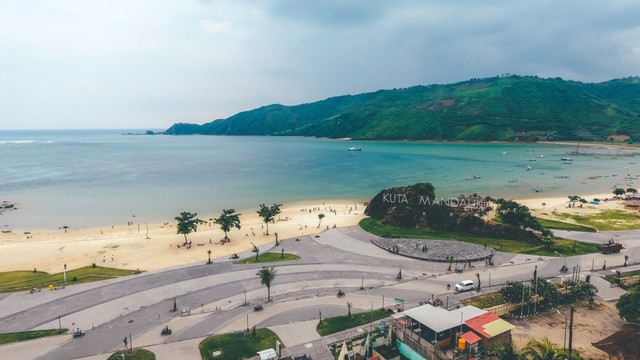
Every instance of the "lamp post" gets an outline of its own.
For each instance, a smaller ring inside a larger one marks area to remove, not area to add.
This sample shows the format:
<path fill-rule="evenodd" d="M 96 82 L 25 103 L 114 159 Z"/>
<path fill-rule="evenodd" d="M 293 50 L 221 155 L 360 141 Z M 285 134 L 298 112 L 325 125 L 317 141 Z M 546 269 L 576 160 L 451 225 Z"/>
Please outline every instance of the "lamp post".
<path fill-rule="evenodd" d="M 556 310 L 557 313 L 564 318 L 565 322 L 564 332 L 563 345 L 563 349 L 566 349 L 566 344 L 567 326 L 568 318 L 563 315 L 559 310 Z"/>
<path fill-rule="evenodd" d="M 66 265 L 64 262 L 64 255 L 63 251 L 65 247 L 64 245 L 57 249 L 62 253 L 63 271 L 64 284 L 66 287 L 67 283 L 66 270 Z"/>

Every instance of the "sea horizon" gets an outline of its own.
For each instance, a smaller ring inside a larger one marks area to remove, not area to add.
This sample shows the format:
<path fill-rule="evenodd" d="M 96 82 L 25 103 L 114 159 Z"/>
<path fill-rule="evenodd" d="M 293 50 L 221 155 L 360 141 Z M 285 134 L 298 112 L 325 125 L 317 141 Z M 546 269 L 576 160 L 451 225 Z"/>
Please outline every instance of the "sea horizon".
<path fill-rule="evenodd" d="M 437 197 L 453 197 L 475 193 L 496 198 L 528 198 L 609 193 L 614 186 L 634 185 L 640 169 L 631 155 L 636 151 L 621 149 L 601 149 L 601 156 L 575 157 L 570 163 L 560 160 L 573 150 L 572 146 L 549 144 L 398 141 L 368 141 L 297 137 L 251 136 L 215 136 L 121 135 L 128 133 L 143 133 L 149 129 L 53 129 L 49 130 L 0 130 L 0 154 L 5 161 L 0 165 L 0 201 L 16 202 L 18 210 L 4 211 L 0 218 L 0 229 L 19 231 L 54 229 L 64 226 L 75 228 L 95 228 L 107 226 L 124 226 L 134 214 L 138 222 L 159 223 L 170 221 L 183 210 L 210 216 L 224 208 L 253 209 L 262 203 L 289 203 L 341 199 L 370 199 L 382 189 L 430 181 L 435 187 Z M 362 151 L 348 152 L 350 146 L 361 147 Z"/>

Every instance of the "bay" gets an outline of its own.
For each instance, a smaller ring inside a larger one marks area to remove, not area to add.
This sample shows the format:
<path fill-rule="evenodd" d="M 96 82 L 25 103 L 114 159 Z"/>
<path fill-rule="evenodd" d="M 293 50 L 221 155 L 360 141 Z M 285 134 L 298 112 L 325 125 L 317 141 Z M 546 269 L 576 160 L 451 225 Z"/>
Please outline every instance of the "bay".
<path fill-rule="evenodd" d="M 0 228 L 17 230 L 54 229 L 64 225 L 77 228 L 122 225 L 136 215 L 138 223 L 144 221 L 155 223 L 170 221 L 181 211 L 197 212 L 207 217 L 212 216 L 224 208 L 246 209 L 255 208 L 261 203 L 289 203 L 298 201 L 346 198 L 366 201 L 382 189 L 422 182 L 433 182 L 438 196 L 447 197 L 473 193 L 506 198 L 525 198 L 610 193 L 613 187 L 634 186 L 639 169 L 634 157 L 627 150 L 599 149 L 600 155 L 574 157 L 570 165 L 562 160 L 575 147 L 554 145 L 483 143 L 444 143 L 388 141 L 370 142 L 290 137 L 121 135 L 141 130 L 51 130 L 47 131 L 0 131 L 0 201 L 16 202 L 18 210 L 4 211 L 0 218 Z M 351 146 L 360 147 L 363 151 L 346 151 Z"/>

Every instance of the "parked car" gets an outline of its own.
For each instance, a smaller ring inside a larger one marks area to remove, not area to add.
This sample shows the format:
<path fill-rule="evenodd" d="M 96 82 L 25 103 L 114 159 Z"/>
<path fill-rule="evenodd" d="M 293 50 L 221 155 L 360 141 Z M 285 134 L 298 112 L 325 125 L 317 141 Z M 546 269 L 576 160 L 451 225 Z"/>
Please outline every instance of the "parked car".
<path fill-rule="evenodd" d="M 458 282 L 455 286 L 455 290 L 458 292 L 463 292 L 467 291 L 472 290 L 475 288 L 474 283 L 472 280 L 465 280 Z"/>

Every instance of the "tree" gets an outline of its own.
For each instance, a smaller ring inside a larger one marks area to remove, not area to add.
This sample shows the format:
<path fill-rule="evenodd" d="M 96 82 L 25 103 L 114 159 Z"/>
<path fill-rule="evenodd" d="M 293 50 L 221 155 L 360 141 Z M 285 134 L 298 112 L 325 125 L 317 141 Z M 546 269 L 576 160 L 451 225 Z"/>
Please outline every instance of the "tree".
<path fill-rule="evenodd" d="M 499 345 L 495 350 L 495 358 L 499 360 L 520 360 L 524 358 L 518 351 L 514 342 L 512 340 Z"/>
<path fill-rule="evenodd" d="M 523 298 L 523 292 L 524 294 L 524 302 L 528 302 L 531 299 L 529 291 L 525 291 L 523 283 L 518 282 L 512 282 L 508 281 L 506 285 L 501 290 L 500 288 L 499 292 L 503 298 L 503 299 L 513 304 L 517 304 L 522 302 Z"/>
<path fill-rule="evenodd" d="M 207 249 L 208 256 L 208 260 L 207 264 L 211 264 L 212 263 L 211 258 L 211 252 L 213 252 L 209 249 L 208 251 Z"/>
<path fill-rule="evenodd" d="M 220 216 L 213 221 L 219 225 L 221 229 L 224 233 L 224 240 L 229 241 L 227 234 L 232 228 L 240 229 L 241 227 L 239 216 L 242 214 L 236 214 L 234 209 L 223 209 L 223 210 Z"/>
<path fill-rule="evenodd" d="M 320 227 L 322 220 L 325 216 L 323 213 L 319 213 L 321 214 L 318 214 L 319 224 L 318 223 L 318 228 Z"/>
<path fill-rule="evenodd" d="M 347 315 L 350 320 L 351 317 L 351 309 L 353 305 L 352 302 L 347 302 L 348 314 L 349 315 Z"/>
<path fill-rule="evenodd" d="M 270 302 L 270 288 L 273 281 L 276 275 L 276 271 L 274 267 L 267 267 L 265 266 L 255 274 L 260 278 L 261 284 L 265 285 L 267 287 L 268 293 L 268 297 L 267 302 Z"/>
<path fill-rule="evenodd" d="M 630 187 L 626 189 L 626 193 L 629 194 L 636 194 L 638 193 L 637 189 Z"/>
<path fill-rule="evenodd" d="M 496 200 L 497 207 L 496 212 L 497 214 L 505 224 L 517 226 L 529 227 L 538 231 L 541 227 L 531 214 L 529 208 L 512 200 L 506 200 L 501 198 Z"/>
<path fill-rule="evenodd" d="M 283 204 L 273 204 L 273 205 L 269 207 L 264 204 L 260 204 L 260 208 L 257 212 L 260 217 L 261 217 L 267 226 L 266 227 L 266 235 L 269 235 L 268 228 L 268 224 L 281 212 L 280 208 Z"/>
<path fill-rule="evenodd" d="M 185 243 L 188 242 L 187 235 L 192 232 L 196 232 L 198 225 L 206 222 L 202 220 L 197 218 L 196 219 L 197 213 L 192 213 L 184 211 L 185 212 L 181 212 L 179 216 L 175 217 L 175 219 L 177 222 L 177 234 L 184 234 Z"/>
<path fill-rule="evenodd" d="M 636 288 L 636 289 L 632 291 L 621 296 L 616 304 L 620 317 L 624 320 L 629 323 L 640 324 L 640 307 L 637 305 L 640 304 L 640 288 Z"/>
<path fill-rule="evenodd" d="M 531 360 L 555 360 L 558 354 L 558 350 L 550 341 L 547 337 L 545 337 L 539 340 L 535 339 L 529 339 L 527 344 L 523 349 L 521 353 Z"/>
<path fill-rule="evenodd" d="M 567 286 L 570 290 L 570 293 L 566 295 L 572 301 L 582 301 L 587 300 L 590 304 L 594 304 L 595 293 L 597 292 L 597 288 L 593 285 L 584 281 L 579 280 L 577 281 L 567 281 Z"/>
<path fill-rule="evenodd" d="M 617 197 L 619 197 L 625 194 L 625 190 L 621 188 L 615 188 L 612 193 Z"/>

